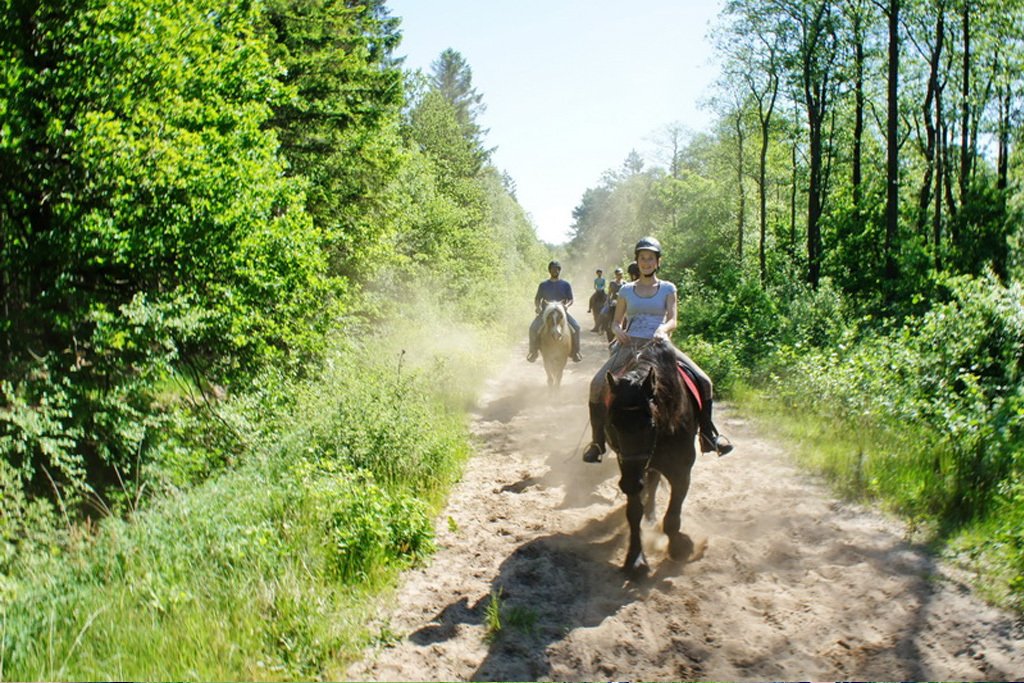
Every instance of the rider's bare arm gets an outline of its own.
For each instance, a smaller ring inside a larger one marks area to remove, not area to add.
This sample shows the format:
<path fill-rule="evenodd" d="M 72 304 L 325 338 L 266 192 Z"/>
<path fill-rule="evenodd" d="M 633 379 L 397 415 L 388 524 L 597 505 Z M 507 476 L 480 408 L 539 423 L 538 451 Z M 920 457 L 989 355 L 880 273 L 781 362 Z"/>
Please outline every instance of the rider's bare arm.
<path fill-rule="evenodd" d="M 626 343 L 628 340 L 628 336 L 622 327 L 622 323 L 626 312 L 626 299 L 620 296 L 616 302 L 612 328 L 613 333 L 620 343 Z"/>
<path fill-rule="evenodd" d="M 671 339 L 671 333 L 677 328 L 677 295 L 673 293 L 668 295 L 665 302 L 666 308 L 665 321 L 654 331 L 654 337 L 662 337 L 666 339 Z"/>

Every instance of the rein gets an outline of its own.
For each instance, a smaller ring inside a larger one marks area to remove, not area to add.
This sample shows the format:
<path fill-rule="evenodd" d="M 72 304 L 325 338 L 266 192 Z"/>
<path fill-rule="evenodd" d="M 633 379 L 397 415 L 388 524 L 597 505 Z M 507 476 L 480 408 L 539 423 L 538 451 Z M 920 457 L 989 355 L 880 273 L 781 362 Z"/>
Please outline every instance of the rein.
<path fill-rule="evenodd" d="M 654 338 L 640 342 L 632 343 L 633 348 L 630 356 L 620 369 L 612 373 L 616 379 L 620 379 L 633 370 L 639 365 L 642 353 L 654 343 Z M 617 459 L 620 465 L 627 463 L 631 464 L 642 462 L 642 466 L 646 469 L 649 465 L 657 446 L 657 428 L 648 453 L 644 455 L 625 456 L 616 450 Z M 643 410 L 642 406 L 619 407 L 622 412 L 637 412 Z M 612 392 L 608 391 L 605 400 L 606 410 L 610 410 L 612 401 Z"/>
<path fill-rule="evenodd" d="M 613 376 L 619 379 L 632 370 L 639 364 L 641 354 L 655 342 L 654 338 L 639 342 L 630 342 L 629 344 L 632 348 L 632 354 L 622 366 L 622 367 L 613 373 Z"/>

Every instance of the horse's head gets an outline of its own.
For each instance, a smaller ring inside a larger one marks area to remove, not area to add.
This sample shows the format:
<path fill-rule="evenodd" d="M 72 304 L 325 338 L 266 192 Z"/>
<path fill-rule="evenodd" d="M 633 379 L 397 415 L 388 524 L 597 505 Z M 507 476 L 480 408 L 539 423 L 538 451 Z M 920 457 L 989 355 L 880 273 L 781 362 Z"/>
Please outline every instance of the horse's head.
<path fill-rule="evenodd" d="M 567 333 L 566 327 L 567 323 L 567 313 L 564 305 L 558 301 L 551 301 L 543 300 L 541 315 L 543 322 L 543 327 L 542 334 L 547 334 L 559 340 Z"/>
<path fill-rule="evenodd" d="M 629 372 L 617 379 L 610 371 L 605 378 L 609 389 L 608 404 L 608 419 L 606 423 L 606 431 L 610 444 L 623 461 L 647 461 L 652 455 L 656 445 L 658 432 L 656 399 L 656 371 L 652 365 L 644 365 Z"/>

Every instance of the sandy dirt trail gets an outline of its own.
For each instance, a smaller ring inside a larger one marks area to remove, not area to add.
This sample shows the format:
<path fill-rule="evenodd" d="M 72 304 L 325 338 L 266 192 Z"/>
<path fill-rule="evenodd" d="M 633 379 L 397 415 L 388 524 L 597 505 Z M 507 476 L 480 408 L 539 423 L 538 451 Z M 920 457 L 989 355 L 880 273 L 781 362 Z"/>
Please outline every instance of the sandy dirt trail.
<path fill-rule="evenodd" d="M 1024 621 L 981 603 L 952 572 L 911 542 L 898 524 L 870 510 L 838 501 L 822 483 L 796 469 L 780 446 L 726 406 L 717 407 L 717 423 L 737 447 L 728 457 L 698 456 L 689 496 L 683 506 L 683 530 L 696 542 L 695 556 L 685 563 L 670 560 L 660 527 L 645 525 L 645 545 L 653 573 L 634 583 L 621 574 L 627 529 L 614 456 L 599 465 L 584 465 L 579 456 L 589 437 L 586 408 L 586 385 L 607 354 L 599 338 L 584 327 L 584 362 L 569 365 L 561 391 L 548 392 L 541 363 L 527 364 L 521 348 L 492 378 L 472 420 L 477 449 L 438 524 L 438 551 L 425 568 L 409 571 L 374 627 L 399 638 L 370 652 L 346 672 L 350 681 L 587 680 L 1020 680 L 1024 675 Z M 487 639 L 486 606 L 498 590 L 505 623 L 497 638 Z"/>

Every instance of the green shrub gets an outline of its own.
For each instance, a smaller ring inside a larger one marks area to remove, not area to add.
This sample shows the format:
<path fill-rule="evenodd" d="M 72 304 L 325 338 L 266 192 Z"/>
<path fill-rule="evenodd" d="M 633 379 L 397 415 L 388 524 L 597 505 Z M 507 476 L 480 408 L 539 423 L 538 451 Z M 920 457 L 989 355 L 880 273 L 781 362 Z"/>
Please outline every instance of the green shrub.
<path fill-rule="evenodd" d="M 368 475 L 343 469 L 340 473 L 322 474 L 309 485 L 313 497 L 310 513 L 323 518 L 326 565 L 330 575 L 345 584 L 366 582 L 383 571 L 399 569 L 424 558 L 433 549 L 431 520 L 423 503 L 402 492 L 391 494 L 377 486 Z"/>
<path fill-rule="evenodd" d="M 727 340 L 720 340 L 712 344 L 698 335 L 675 341 L 676 345 L 682 350 L 711 377 L 716 397 L 729 396 L 737 386 L 748 378 L 749 373 L 737 356 L 734 345 Z"/>
<path fill-rule="evenodd" d="M 1024 311 L 1021 285 L 1002 286 L 994 277 L 948 280 L 949 299 L 892 332 L 848 334 L 829 349 L 782 346 L 773 357 L 768 388 L 784 407 L 808 414 L 852 436 L 844 440 L 848 455 L 832 454 L 816 465 L 846 487 L 880 497 L 911 518 L 931 520 L 944 534 L 976 524 L 988 526 L 996 513 L 1012 520 L 1019 514 L 1020 495 L 1012 483 L 1020 477 L 1024 446 Z M 1019 529 L 997 524 L 992 533 L 1000 539 L 1001 555 L 1010 566 L 1019 566 Z"/>

